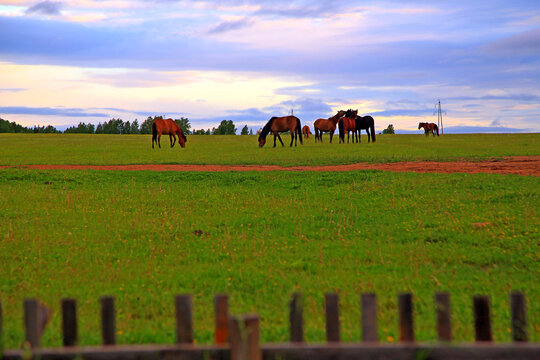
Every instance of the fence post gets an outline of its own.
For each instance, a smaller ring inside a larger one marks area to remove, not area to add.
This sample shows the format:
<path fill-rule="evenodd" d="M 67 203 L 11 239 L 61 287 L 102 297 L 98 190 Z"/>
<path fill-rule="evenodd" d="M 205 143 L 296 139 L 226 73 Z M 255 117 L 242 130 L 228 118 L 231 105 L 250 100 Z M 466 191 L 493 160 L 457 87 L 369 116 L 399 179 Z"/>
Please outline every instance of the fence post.
<path fill-rule="evenodd" d="M 326 336 L 327 342 L 340 342 L 340 335 L 339 312 L 339 299 L 337 294 L 333 293 L 326 293 L 325 296 L 326 327 Z"/>
<path fill-rule="evenodd" d="M 48 308 L 43 305 L 36 299 L 24 299 L 24 317 L 26 333 L 26 340 L 30 345 L 31 348 L 35 348 L 40 347 L 40 342 L 41 336 L 46 325 L 49 319 L 49 312 Z"/>
<path fill-rule="evenodd" d="M 233 316 L 229 318 L 229 337 L 231 350 L 230 355 L 230 360 L 262 360 L 262 353 L 259 342 L 259 319 L 257 315 L 248 315 L 244 316 Z"/>
<path fill-rule="evenodd" d="M 367 342 L 378 342 L 377 317 L 377 305 L 376 294 L 372 293 L 365 293 L 361 295 L 361 311 L 362 341 Z"/>
<path fill-rule="evenodd" d="M 116 343 L 115 313 L 114 297 L 110 296 L 105 296 L 100 298 L 101 310 L 102 339 L 102 345 L 115 345 Z"/>
<path fill-rule="evenodd" d="M 413 306 L 412 301 L 412 294 L 408 293 L 403 293 L 398 295 L 399 325 L 400 323 L 400 341 L 409 342 L 413 342 L 414 340 Z"/>
<path fill-rule="evenodd" d="M 2 303 L 0 299 L 0 354 L 3 354 L 4 347 L 3 338 L 3 318 L 2 307 Z"/>
<path fill-rule="evenodd" d="M 491 325 L 490 316 L 490 309 L 489 300 L 488 296 L 474 296 L 473 301 L 474 316 L 475 332 L 475 339 L 477 342 L 482 341 L 492 341 Z"/>
<path fill-rule="evenodd" d="M 77 344 L 78 340 L 77 316 L 76 311 L 76 300 L 72 299 L 62 299 L 61 303 L 62 313 L 62 320 L 63 342 L 63 346 L 73 346 Z"/>
<path fill-rule="evenodd" d="M 512 292 L 510 296 L 511 317 L 511 321 L 512 333 L 513 341 L 518 342 L 528 342 L 527 327 L 526 304 L 525 295 L 521 292 Z"/>
<path fill-rule="evenodd" d="M 176 314 L 177 334 L 177 343 L 182 344 L 189 344 L 193 343 L 193 337 L 192 314 L 192 300 L 191 295 L 187 294 L 177 295 L 175 299 Z"/>
<path fill-rule="evenodd" d="M 290 321 L 290 342 L 304 342 L 303 325 L 303 310 L 302 295 L 299 293 L 294 293 L 291 300 L 290 305 L 289 319 Z"/>
<path fill-rule="evenodd" d="M 444 292 L 445 293 L 435 293 L 435 305 L 437 317 L 437 326 L 438 340 L 448 342 L 452 340 L 451 325 L 451 318 L 450 297 L 448 293 Z"/>
<path fill-rule="evenodd" d="M 215 344 L 223 344 L 228 342 L 229 333 L 228 328 L 228 296 L 225 294 L 219 294 L 214 297 L 215 321 Z"/>

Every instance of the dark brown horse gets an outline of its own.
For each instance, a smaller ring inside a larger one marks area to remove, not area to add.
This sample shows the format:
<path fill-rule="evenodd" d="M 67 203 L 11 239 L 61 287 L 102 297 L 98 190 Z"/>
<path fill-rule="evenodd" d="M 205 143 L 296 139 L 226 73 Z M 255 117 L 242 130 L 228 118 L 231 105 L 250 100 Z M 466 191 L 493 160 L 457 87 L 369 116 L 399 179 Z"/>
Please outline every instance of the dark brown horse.
<path fill-rule="evenodd" d="M 154 142 L 158 143 L 159 148 L 161 148 L 160 143 L 160 139 L 162 134 L 168 134 L 170 139 L 171 144 L 171 148 L 175 145 L 176 141 L 176 135 L 178 135 L 178 142 L 183 149 L 187 140 L 187 139 L 179 125 L 172 119 L 155 119 L 152 124 L 152 148 L 154 148 Z"/>
<path fill-rule="evenodd" d="M 335 131 L 338 120 L 345 114 L 345 110 L 338 110 L 337 114 L 327 119 L 321 119 L 323 118 L 318 119 L 314 122 L 315 136 L 315 143 L 318 139 L 322 144 L 322 132 L 330 132 L 330 143 L 332 142 L 332 138 Z"/>
<path fill-rule="evenodd" d="M 418 128 L 419 129 L 424 128 L 425 134 L 427 137 L 431 131 L 431 133 L 434 137 L 435 135 L 434 131 L 436 131 L 437 135 L 438 136 L 439 136 L 439 132 L 438 127 L 435 123 L 432 123 L 420 122 Z"/>
<path fill-rule="evenodd" d="M 347 132 L 347 143 L 349 143 L 349 132 L 352 131 L 353 135 L 353 144 L 355 141 L 355 135 L 356 137 L 356 142 L 358 142 L 358 138 L 356 126 L 356 119 L 358 110 L 354 110 L 348 109 L 344 116 L 340 118 L 338 122 L 339 136 L 339 143 L 344 142 L 344 136 Z"/>
<path fill-rule="evenodd" d="M 312 136 L 312 134 L 308 125 L 304 125 L 302 128 L 302 133 L 305 139 L 308 139 L 311 134 Z"/>
<path fill-rule="evenodd" d="M 356 129 L 358 133 L 358 141 L 361 142 L 361 130 L 365 128 L 368 138 L 368 142 L 372 141 L 375 142 L 376 140 L 375 130 L 374 125 L 374 120 L 372 116 L 368 115 L 364 116 L 357 116 L 356 119 Z"/>
<path fill-rule="evenodd" d="M 290 144 L 291 148 L 294 140 L 296 147 L 297 143 L 297 137 L 299 137 L 302 145 L 303 143 L 301 128 L 301 123 L 299 119 L 295 116 L 289 115 L 290 116 L 278 117 L 272 117 L 263 128 L 260 134 L 258 139 L 259 147 L 263 147 L 265 144 L 267 135 L 271 132 L 274 136 L 274 147 L 276 147 L 276 138 L 278 138 L 283 147 L 284 145 L 279 133 L 281 132 L 290 131 L 291 137 L 291 142 Z"/>

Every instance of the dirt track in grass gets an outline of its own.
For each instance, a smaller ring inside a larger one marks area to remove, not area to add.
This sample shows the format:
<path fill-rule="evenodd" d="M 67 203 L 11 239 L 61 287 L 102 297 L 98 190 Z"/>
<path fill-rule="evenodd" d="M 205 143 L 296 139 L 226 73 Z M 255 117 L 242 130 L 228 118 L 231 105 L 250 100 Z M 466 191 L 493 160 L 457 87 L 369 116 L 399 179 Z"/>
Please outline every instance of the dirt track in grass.
<path fill-rule="evenodd" d="M 313 166 L 303 166 L 285 167 L 273 165 L 185 165 L 174 164 L 172 165 L 160 164 L 120 165 L 27 165 L 15 166 L 19 168 L 40 169 L 82 170 L 90 169 L 95 170 L 139 171 L 143 170 L 158 171 L 207 171 L 211 172 L 226 171 L 273 171 L 277 170 L 284 171 L 347 171 L 375 169 L 385 171 L 431 173 L 480 173 L 513 174 L 528 176 L 540 176 L 540 156 L 517 156 L 479 161 L 455 161 L 449 162 L 419 161 L 384 163 L 359 163 L 343 165 Z"/>

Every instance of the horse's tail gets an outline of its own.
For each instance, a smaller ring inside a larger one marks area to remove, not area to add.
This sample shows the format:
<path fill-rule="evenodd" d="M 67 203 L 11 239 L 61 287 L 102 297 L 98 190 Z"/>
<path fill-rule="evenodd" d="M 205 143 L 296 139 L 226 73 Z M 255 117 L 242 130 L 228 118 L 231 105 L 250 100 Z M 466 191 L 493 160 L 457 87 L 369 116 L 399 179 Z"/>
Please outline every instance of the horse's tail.
<path fill-rule="evenodd" d="M 374 121 L 372 121 L 370 127 L 371 128 L 371 132 L 372 142 L 375 142 L 376 140 L 375 130 L 374 125 Z"/>
<path fill-rule="evenodd" d="M 153 122 L 152 125 L 152 149 L 154 146 L 154 142 L 156 141 L 157 143 L 157 126 L 155 122 Z"/>
<path fill-rule="evenodd" d="M 341 143 L 342 140 L 344 143 L 344 125 L 343 118 L 340 118 L 338 122 L 339 138 Z"/>
<path fill-rule="evenodd" d="M 437 134 L 438 137 L 439 135 L 439 131 L 438 126 L 434 124 L 434 129 L 436 130 Z"/>
<path fill-rule="evenodd" d="M 297 122 L 297 126 L 296 130 L 299 136 L 301 144 L 303 145 L 302 130 L 301 123 L 299 118 L 295 117 Z"/>

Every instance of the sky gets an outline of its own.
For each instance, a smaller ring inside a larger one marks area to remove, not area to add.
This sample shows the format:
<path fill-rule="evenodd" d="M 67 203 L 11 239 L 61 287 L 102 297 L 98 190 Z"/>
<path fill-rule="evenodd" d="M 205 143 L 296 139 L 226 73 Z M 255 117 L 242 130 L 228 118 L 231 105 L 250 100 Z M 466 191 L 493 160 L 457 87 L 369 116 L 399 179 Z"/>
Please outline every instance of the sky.
<path fill-rule="evenodd" d="M 231 0 L 204 1 L 148 0 L 92 0 L 50 1 L 0 0 L 0 117 L 26 126 L 51 125 L 61 129 L 83 122 L 97 124 L 115 118 L 141 122 L 149 116 L 188 117 L 193 129 L 217 127 L 221 120 L 233 120 L 238 130 L 246 124 L 255 131 L 273 117 L 293 113 L 311 127 L 315 119 L 331 117 L 339 109 L 358 109 L 359 114 L 374 116 L 377 132 L 392 124 L 398 133 L 418 133 L 418 122 L 437 122 L 435 104 L 440 100 L 443 113 L 443 124 L 445 133 L 492 132 L 540 132 L 540 1 L 482 1 L 318 1 L 275 0 L 269 1 Z"/>

